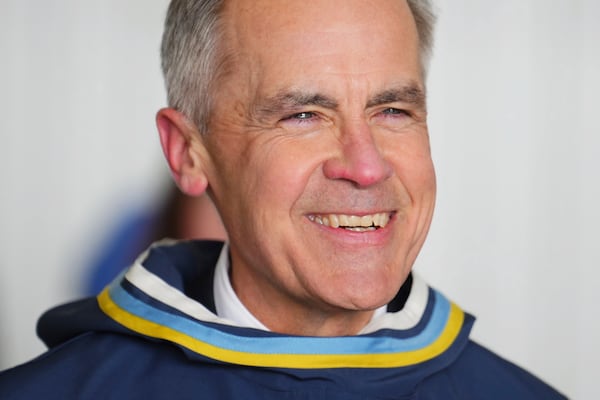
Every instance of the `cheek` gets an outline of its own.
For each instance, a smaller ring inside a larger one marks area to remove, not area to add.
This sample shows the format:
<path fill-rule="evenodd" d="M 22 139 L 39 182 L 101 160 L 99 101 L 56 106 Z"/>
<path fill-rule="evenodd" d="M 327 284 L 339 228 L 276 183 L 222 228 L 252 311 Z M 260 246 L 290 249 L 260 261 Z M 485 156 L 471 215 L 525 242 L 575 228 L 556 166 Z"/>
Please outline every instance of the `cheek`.
<path fill-rule="evenodd" d="M 275 209 L 279 209 L 283 212 L 289 212 L 295 203 L 303 194 L 310 178 L 318 168 L 320 164 L 319 160 L 311 156 L 313 154 L 300 144 L 301 143 L 289 142 L 281 142 L 276 145 L 262 147 L 263 151 L 258 152 L 249 166 L 250 174 L 249 178 L 255 180 L 254 187 L 261 190 L 260 196 Z"/>
<path fill-rule="evenodd" d="M 412 141 L 405 143 L 401 146 L 397 147 L 392 156 L 395 171 L 400 180 L 410 193 L 412 197 L 432 192 L 435 192 L 436 181 L 434 168 L 429 148 L 429 143 L 426 136 L 416 138 Z"/>
<path fill-rule="evenodd" d="M 269 138 L 265 135 L 245 144 L 233 162 L 229 177 L 234 176 L 235 187 L 230 186 L 229 195 L 235 194 L 240 202 L 240 212 L 246 215 L 250 214 L 259 220 L 255 222 L 261 225 L 268 223 L 272 228 L 279 221 L 285 221 L 293 214 L 294 206 L 299 198 L 303 196 L 308 182 L 318 169 L 321 162 L 318 156 L 307 141 L 298 140 L 286 137 L 275 137 Z"/>
<path fill-rule="evenodd" d="M 407 186 L 411 187 L 414 191 L 427 193 L 434 192 L 436 184 L 435 173 L 432 161 L 429 157 L 415 158 L 410 166 L 410 170 L 407 176 Z"/>

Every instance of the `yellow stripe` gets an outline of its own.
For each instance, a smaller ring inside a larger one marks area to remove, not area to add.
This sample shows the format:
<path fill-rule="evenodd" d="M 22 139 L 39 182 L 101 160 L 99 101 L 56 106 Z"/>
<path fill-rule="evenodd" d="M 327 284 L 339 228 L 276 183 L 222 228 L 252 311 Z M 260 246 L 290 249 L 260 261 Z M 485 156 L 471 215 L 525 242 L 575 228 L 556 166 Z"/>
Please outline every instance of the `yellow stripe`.
<path fill-rule="evenodd" d="M 103 312 L 122 325 L 138 333 L 151 337 L 165 340 L 176 343 L 192 351 L 213 359 L 233 364 L 263 367 L 297 368 L 302 369 L 329 368 L 380 368 L 401 367 L 415 364 L 429 360 L 444 352 L 452 344 L 459 333 L 464 320 L 464 312 L 452 302 L 448 320 L 440 336 L 427 347 L 413 351 L 382 354 L 271 354 L 249 353 L 224 349 L 199 340 L 168 327 L 141 318 L 119 307 L 110 297 L 107 288 L 98 297 L 98 303 Z"/>

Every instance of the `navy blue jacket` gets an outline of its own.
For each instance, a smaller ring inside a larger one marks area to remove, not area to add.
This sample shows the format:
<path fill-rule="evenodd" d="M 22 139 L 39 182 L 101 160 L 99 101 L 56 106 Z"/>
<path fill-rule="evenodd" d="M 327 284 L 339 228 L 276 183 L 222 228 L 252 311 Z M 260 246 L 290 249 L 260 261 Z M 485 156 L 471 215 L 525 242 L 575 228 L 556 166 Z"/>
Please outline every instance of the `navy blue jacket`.
<path fill-rule="evenodd" d="M 90 298 L 55 308 L 41 317 L 37 331 L 50 350 L 32 361 L 0 374 L 0 399 L 263 399 L 564 399 L 562 395 L 527 372 L 497 356 L 469 339 L 473 318 L 415 276 L 410 276 L 384 314 L 370 323 L 366 332 L 356 336 L 331 338 L 291 336 L 237 326 L 216 316 L 212 290 L 214 267 L 223 244 L 215 242 L 182 242 L 154 247 L 96 298 Z"/>

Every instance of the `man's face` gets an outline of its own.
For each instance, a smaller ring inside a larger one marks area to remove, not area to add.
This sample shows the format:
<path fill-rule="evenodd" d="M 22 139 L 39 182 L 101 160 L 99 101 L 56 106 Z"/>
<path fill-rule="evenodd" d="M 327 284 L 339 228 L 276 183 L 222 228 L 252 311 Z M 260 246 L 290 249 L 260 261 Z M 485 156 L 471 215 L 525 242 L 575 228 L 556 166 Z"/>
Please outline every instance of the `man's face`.
<path fill-rule="evenodd" d="M 231 243 L 233 287 L 247 307 L 272 329 L 279 321 L 269 316 L 282 315 L 285 308 L 289 319 L 315 314 L 324 316 L 370 310 L 389 302 L 404 281 L 425 238 L 434 207 L 435 179 L 429 148 L 422 72 L 420 68 L 416 27 L 406 2 L 395 0 L 313 0 L 307 1 L 229 0 L 225 14 L 226 48 L 230 58 L 226 75 L 217 84 L 208 134 L 202 139 L 210 159 L 206 168 L 211 193 L 227 228 Z"/>

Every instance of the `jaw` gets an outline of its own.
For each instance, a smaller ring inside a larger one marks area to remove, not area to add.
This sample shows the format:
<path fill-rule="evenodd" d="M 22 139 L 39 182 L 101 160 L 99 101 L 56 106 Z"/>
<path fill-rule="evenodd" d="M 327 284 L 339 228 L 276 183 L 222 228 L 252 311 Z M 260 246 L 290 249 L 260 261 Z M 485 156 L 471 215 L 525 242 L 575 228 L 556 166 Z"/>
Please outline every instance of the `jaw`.
<path fill-rule="evenodd" d="M 313 222 L 309 217 L 305 219 L 305 235 L 302 248 L 311 250 L 302 256 L 306 267 L 303 271 L 299 267 L 299 273 L 303 273 L 305 285 L 325 298 L 332 304 L 336 304 L 341 308 L 356 310 L 371 310 L 384 304 L 392 298 L 404 280 L 411 267 L 407 259 L 408 247 L 409 242 L 402 231 L 403 224 L 402 217 L 394 212 L 389 212 L 390 219 L 381 226 L 362 227 L 364 226 L 335 227 L 317 222 L 317 217 Z"/>
<path fill-rule="evenodd" d="M 327 336 L 356 334 L 368 323 L 374 310 L 386 304 L 394 297 L 410 271 L 412 263 L 409 257 L 412 232 L 403 212 L 385 211 L 390 217 L 388 222 L 376 228 L 361 230 L 323 225 L 323 217 L 332 213 L 315 213 L 303 214 L 294 222 L 295 229 L 291 230 L 289 224 L 271 224 L 269 237 L 274 240 L 236 242 L 231 244 L 232 274 L 232 284 L 241 301 L 255 317 L 273 331 L 289 334 Z M 365 214 L 372 220 L 380 212 Z M 264 239 L 264 230 L 268 227 L 261 224 Z M 333 213 L 337 216 L 350 214 Z"/>

